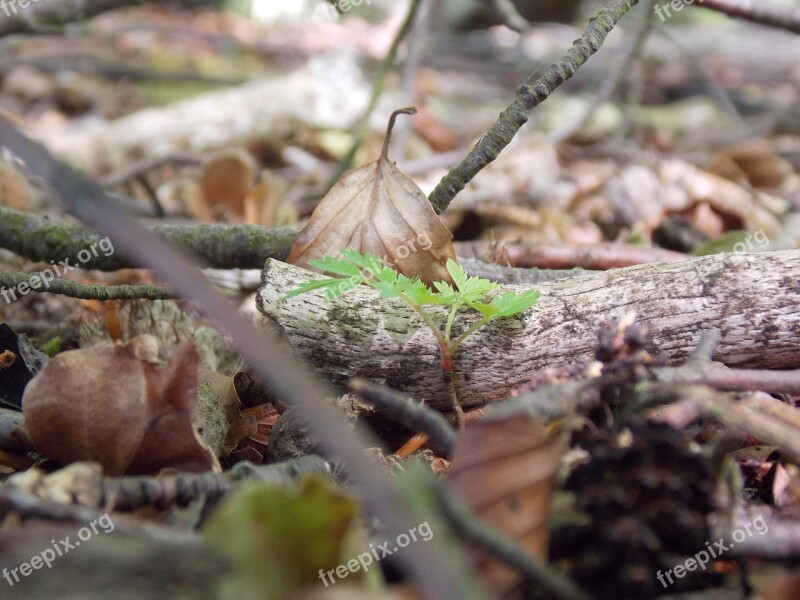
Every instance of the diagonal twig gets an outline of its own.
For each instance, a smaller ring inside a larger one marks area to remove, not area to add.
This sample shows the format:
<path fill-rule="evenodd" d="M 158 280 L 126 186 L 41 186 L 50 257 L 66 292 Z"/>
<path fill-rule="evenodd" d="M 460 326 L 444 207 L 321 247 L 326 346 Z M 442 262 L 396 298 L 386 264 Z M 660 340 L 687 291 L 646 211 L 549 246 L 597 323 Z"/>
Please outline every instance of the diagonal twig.
<path fill-rule="evenodd" d="M 532 84 L 525 82 L 519 86 L 515 100 L 502 112 L 496 121 L 462 161 L 448 172 L 430 194 L 429 199 L 437 213 L 443 212 L 454 198 L 484 167 L 497 158 L 500 152 L 508 145 L 519 130 L 527 121 L 529 112 L 549 97 L 556 89 L 573 76 L 578 69 L 600 48 L 608 34 L 620 20 L 640 0 L 613 0 L 608 6 L 600 10 L 592 19 L 581 37 L 575 41 L 571 49 L 540 78 Z"/>
<path fill-rule="evenodd" d="M 783 29 L 796 33 L 800 33 L 800 8 L 784 8 L 776 6 L 763 5 L 752 0 L 702 0 L 697 6 L 723 13 L 729 16 L 746 20 L 755 23 Z"/>
<path fill-rule="evenodd" d="M 56 160 L 44 147 L 24 136 L 4 118 L 0 117 L 0 143 L 24 161 L 30 169 L 54 188 L 76 217 L 109 235 L 117 249 L 130 260 L 152 269 L 178 292 L 192 298 L 198 306 L 234 339 L 242 355 L 252 366 L 258 380 L 295 406 L 323 448 L 344 462 L 369 512 L 379 518 L 389 535 L 399 536 L 426 518 L 369 457 L 363 448 L 377 445 L 371 436 L 362 430 L 349 428 L 327 398 L 335 396 L 331 389 L 299 364 L 285 345 L 259 331 L 226 300 L 223 295 L 209 284 L 195 264 L 184 254 L 115 207 L 102 187 L 66 164 Z M 412 551 L 397 554 L 399 564 L 430 600 L 442 598 L 483 598 L 484 594 L 471 575 L 464 561 L 455 561 L 452 550 L 446 555 L 436 538 Z"/>

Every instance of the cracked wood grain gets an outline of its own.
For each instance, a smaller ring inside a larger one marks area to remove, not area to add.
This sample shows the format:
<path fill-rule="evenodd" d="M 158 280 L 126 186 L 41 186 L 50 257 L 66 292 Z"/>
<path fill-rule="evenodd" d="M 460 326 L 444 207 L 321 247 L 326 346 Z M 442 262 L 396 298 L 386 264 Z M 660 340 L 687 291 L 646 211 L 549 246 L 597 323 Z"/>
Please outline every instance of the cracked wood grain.
<path fill-rule="evenodd" d="M 712 255 L 679 262 L 653 263 L 586 275 L 548 283 L 506 286 L 515 291 L 535 288 L 543 294 L 538 304 L 520 316 L 489 325 L 468 339 L 455 357 L 454 374 L 458 395 L 465 407 L 505 398 L 528 381 L 535 370 L 546 366 L 591 359 L 599 327 L 632 311 L 651 326 L 659 349 L 671 362 L 686 356 L 696 345 L 703 329 L 718 328 L 723 336 L 714 359 L 741 367 L 779 369 L 800 367 L 800 249 L 749 254 Z M 447 407 L 447 396 L 440 369 L 438 349 L 433 336 L 410 308 L 398 300 L 380 300 L 377 292 L 363 285 L 331 303 L 321 291 L 304 294 L 280 304 L 277 299 L 303 281 L 321 276 L 278 261 L 267 261 L 257 299 L 259 311 L 280 326 L 294 349 L 326 378 L 339 385 L 354 375 L 372 379 L 403 391 L 438 408 Z M 463 329 L 478 317 L 465 309 L 456 324 Z M 428 307 L 437 322 L 443 323 L 446 311 L 440 307 Z"/>

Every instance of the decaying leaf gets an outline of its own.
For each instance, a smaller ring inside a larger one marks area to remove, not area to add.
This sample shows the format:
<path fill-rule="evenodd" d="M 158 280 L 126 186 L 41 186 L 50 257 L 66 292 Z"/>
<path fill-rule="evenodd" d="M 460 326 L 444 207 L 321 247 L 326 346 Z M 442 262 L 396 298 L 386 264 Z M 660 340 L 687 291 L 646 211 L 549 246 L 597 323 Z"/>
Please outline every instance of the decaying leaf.
<path fill-rule="evenodd" d="M 23 412 L 27 429 L 34 443 L 41 452 L 63 463 L 87 460 L 99 461 L 107 475 L 134 474 L 153 474 L 166 467 L 189 471 L 202 471 L 220 468 L 216 458 L 200 440 L 193 426 L 197 388 L 197 354 L 193 345 L 186 343 L 177 346 L 164 367 L 155 362 L 154 339 L 149 336 L 141 336 L 124 345 L 100 344 L 87 349 L 63 352 L 50 361 L 28 385 L 23 396 Z"/>
<path fill-rule="evenodd" d="M 547 561 L 548 536 L 547 521 L 551 493 L 566 440 L 564 435 L 548 433 L 542 423 L 527 416 L 479 421 L 459 436 L 454 449 L 449 476 L 450 483 L 481 519 L 514 538 L 532 555 L 542 561 Z M 480 567 L 489 586 L 502 598 L 512 598 L 514 591 L 521 582 L 519 573 L 500 563 L 484 556 L 480 561 Z"/>
<path fill-rule="evenodd" d="M 391 116 L 382 152 L 378 160 L 353 170 L 338 181 L 319 204 L 308 223 L 298 235 L 286 261 L 309 269 L 309 259 L 322 259 L 327 255 L 336 256 L 340 250 L 347 248 L 355 249 L 361 254 L 372 253 L 380 257 L 383 262 L 409 277 L 417 276 L 427 284 L 442 280 L 452 283 L 445 266 L 448 258 L 455 259 L 451 232 L 442 224 L 423 192 L 386 157 L 393 125 L 397 114 L 414 114 L 414 108 L 396 110 Z"/>

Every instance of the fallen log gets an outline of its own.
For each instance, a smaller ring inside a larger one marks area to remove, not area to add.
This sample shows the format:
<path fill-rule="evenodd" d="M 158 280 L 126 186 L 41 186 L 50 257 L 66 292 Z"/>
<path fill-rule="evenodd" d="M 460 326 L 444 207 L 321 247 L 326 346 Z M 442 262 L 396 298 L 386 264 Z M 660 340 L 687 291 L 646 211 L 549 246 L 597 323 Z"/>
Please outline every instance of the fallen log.
<path fill-rule="evenodd" d="M 529 381 L 534 371 L 543 367 L 591 359 L 598 329 L 604 324 L 635 310 L 640 321 L 650 324 L 659 350 L 671 362 L 684 358 L 696 346 L 703 329 L 718 328 L 723 336 L 714 358 L 732 366 L 771 369 L 800 368 L 800 249 L 768 252 L 715 255 L 675 262 L 663 262 L 599 272 L 548 283 L 507 286 L 511 290 L 537 289 L 543 295 L 536 305 L 521 315 L 488 325 L 466 340 L 455 357 L 454 376 L 457 395 L 465 408 L 504 398 Z M 322 291 L 310 292 L 280 303 L 279 298 L 303 282 L 323 276 L 271 259 L 266 263 L 257 298 L 258 310 L 281 328 L 291 346 L 326 378 L 338 384 L 354 376 L 366 377 L 406 392 L 436 408 L 447 408 L 448 402 L 435 339 L 416 314 L 400 300 L 380 300 L 377 291 L 362 285 L 333 302 L 326 299 Z M 464 308 L 456 322 L 455 335 L 478 319 L 472 311 Z M 443 307 L 427 307 L 437 323 L 444 324 L 446 312 Z"/>

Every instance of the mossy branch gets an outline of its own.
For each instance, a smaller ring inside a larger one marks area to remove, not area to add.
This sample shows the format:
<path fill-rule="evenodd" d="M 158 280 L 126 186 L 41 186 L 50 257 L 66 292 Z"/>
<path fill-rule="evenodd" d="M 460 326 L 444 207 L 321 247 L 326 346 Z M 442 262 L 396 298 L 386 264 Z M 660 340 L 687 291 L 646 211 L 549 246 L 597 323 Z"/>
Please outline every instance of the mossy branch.
<path fill-rule="evenodd" d="M 159 225 L 154 227 L 153 231 L 204 261 L 207 266 L 217 268 L 260 268 L 268 258 L 285 258 L 297 233 L 288 229 L 271 229 L 253 225 L 202 225 Z M 102 237 L 82 226 L 53 221 L 47 217 L 0 207 L 0 247 L 11 251 L 31 261 L 46 262 L 69 259 L 72 265 L 104 271 L 112 271 L 133 266 L 115 252 L 107 256 L 101 252 L 84 262 L 77 259 L 80 252 L 99 243 Z"/>
<path fill-rule="evenodd" d="M 209 267 L 220 268 L 261 269 L 268 258 L 285 259 L 296 235 L 293 229 L 274 229 L 253 225 L 187 225 L 156 225 L 154 231 L 205 261 Z M 101 253 L 84 263 L 77 260 L 78 253 L 100 242 L 101 237 L 85 227 L 55 221 L 43 216 L 0 207 L 0 248 L 8 250 L 31 261 L 46 262 L 69 259 L 71 265 L 103 271 L 112 271 L 133 266 L 115 254 L 106 257 Z M 535 283 L 585 274 L 582 270 L 526 269 L 500 266 L 469 258 L 459 258 L 459 262 L 470 276 L 478 276 L 502 283 Z"/>
<path fill-rule="evenodd" d="M 589 57 L 598 51 L 608 34 L 619 21 L 640 0 L 613 0 L 608 6 L 600 10 L 591 20 L 583 34 L 562 58 L 551 66 L 547 73 L 532 84 L 525 82 L 519 86 L 515 100 L 500 115 L 497 120 L 460 163 L 448 172 L 431 193 L 429 199 L 437 213 L 443 212 L 457 194 L 487 165 L 497 158 L 500 152 L 508 145 L 519 130 L 528 121 L 528 113 L 551 95 L 556 89 L 573 76 Z"/>
<path fill-rule="evenodd" d="M 6 302 L 12 302 L 30 292 L 57 294 L 79 299 L 104 301 L 109 300 L 160 300 L 174 298 L 178 296 L 166 288 L 153 285 L 114 285 L 110 286 L 83 284 L 63 278 L 43 279 L 39 273 L 13 272 L 0 271 L 0 294 Z"/>

